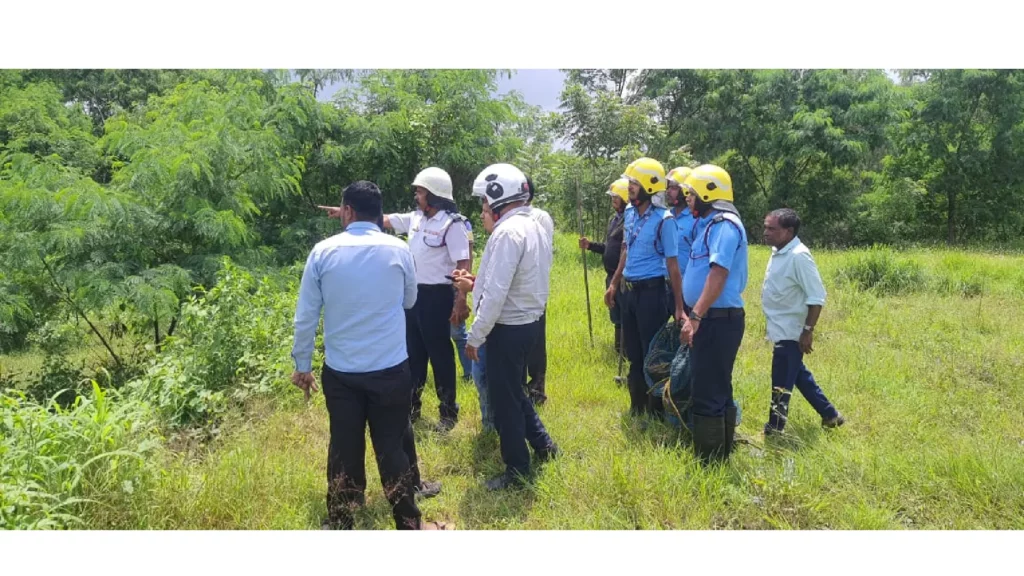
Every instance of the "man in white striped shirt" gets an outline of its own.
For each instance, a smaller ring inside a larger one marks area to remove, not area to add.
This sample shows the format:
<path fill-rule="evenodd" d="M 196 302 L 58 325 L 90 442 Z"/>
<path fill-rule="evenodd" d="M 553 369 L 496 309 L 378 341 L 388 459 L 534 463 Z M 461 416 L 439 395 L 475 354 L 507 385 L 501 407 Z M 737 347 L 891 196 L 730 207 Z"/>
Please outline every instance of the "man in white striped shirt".
<path fill-rule="evenodd" d="M 477 350 L 486 343 L 485 370 L 490 409 L 499 434 L 502 458 L 506 465 L 505 473 L 485 483 L 488 489 L 495 490 L 521 486 L 531 470 L 528 443 L 541 462 L 557 456 L 557 447 L 545 429 L 524 389 L 529 357 L 540 336 L 541 322 L 548 296 L 552 254 L 549 236 L 532 216 L 526 202 L 529 195 L 529 186 L 522 172 L 510 164 L 495 164 L 484 170 L 474 182 L 473 195 L 484 198 L 482 213 L 483 221 L 493 220 L 494 227 L 486 245 L 476 277 L 462 271 L 452 272 L 460 292 L 474 291 L 475 317 L 468 336 L 466 352 L 475 361 L 480 361 Z"/>
<path fill-rule="evenodd" d="M 803 356 L 813 351 L 813 332 L 826 298 L 826 292 L 815 263 L 808 249 L 797 236 L 801 222 L 795 211 L 787 208 L 773 211 L 766 216 L 764 223 L 764 241 L 773 247 L 765 275 L 762 294 L 762 308 L 766 316 L 768 337 L 774 344 L 772 368 L 772 397 L 768 423 L 764 426 L 764 434 L 768 436 L 782 432 L 788 418 L 789 402 L 793 387 L 797 388 L 822 418 L 822 427 L 831 428 L 839 427 L 846 421 L 827 398 L 803 362 Z"/>
<path fill-rule="evenodd" d="M 541 334 L 528 362 L 528 380 L 526 384 L 527 392 L 532 402 L 537 406 L 543 405 L 547 399 L 545 391 L 547 362 L 546 347 L 546 308 L 544 313 L 541 317 Z M 536 194 L 536 189 L 531 178 L 527 175 L 527 181 L 529 188 L 529 197 L 527 201 L 531 215 L 544 230 L 548 237 L 553 255 L 554 239 L 554 228 L 553 221 L 549 213 L 533 205 L 533 201 Z"/>

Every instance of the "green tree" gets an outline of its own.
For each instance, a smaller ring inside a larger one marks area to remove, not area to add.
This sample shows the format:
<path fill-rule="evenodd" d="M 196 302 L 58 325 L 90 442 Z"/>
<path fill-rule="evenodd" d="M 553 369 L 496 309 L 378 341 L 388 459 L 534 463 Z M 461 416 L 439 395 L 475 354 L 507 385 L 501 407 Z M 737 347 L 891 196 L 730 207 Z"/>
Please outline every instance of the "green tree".
<path fill-rule="evenodd" d="M 927 192 L 921 196 L 920 212 L 932 227 L 931 237 L 942 235 L 950 245 L 963 238 L 1008 240 L 1018 237 L 1023 230 L 1021 177 L 1024 128 L 1024 74 L 1014 70 L 936 70 L 904 72 L 904 78 L 920 79 L 910 85 L 917 105 L 900 125 L 894 137 L 895 153 L 888 160 L 889 174 L 894 178 L 909 178 L 922 184 Z"/>

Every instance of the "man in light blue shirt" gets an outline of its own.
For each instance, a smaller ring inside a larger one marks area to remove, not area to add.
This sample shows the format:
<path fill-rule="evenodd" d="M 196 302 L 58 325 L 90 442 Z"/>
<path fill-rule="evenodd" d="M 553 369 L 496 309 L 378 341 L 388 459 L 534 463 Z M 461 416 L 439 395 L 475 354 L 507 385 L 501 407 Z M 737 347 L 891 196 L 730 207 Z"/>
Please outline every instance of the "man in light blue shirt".
<path fill-rule="evenodd" d="M 723 168 L 712 165 L 704 165 L 694 169 L 685 181 L 693 196 L 698 219 L 683 283 L 684 300 L 690 311 L 679 336 L 683 343 L 691 347 L 693 438 L 696 455 L 704 463 L 728 459 L 733 447 L 734 435 L 738 412 L 733 397 L 732 372 L 745 329 L 745 315 L 742 296 L 747 280 L 747 239 L 745 230 L 734 205 L 731 178 Z"/>
<path fill-rule="evenodd" d="M 426 529 L 415 501 L 416 484 L 408 451 L 412 386 L 405 336 L 405 310 L 414 306 L 417 294 L 415 270 L 410 250 L 404 242 L 379 231 L 382 201 L 379 189 L 372 182 L 358 181 L 343 191 L 342 220 L 346 230 L 317 244 L 310 253 L 303 272 L 296 311 L 293 356 L 296 368 L 291 380 L 308 395 L 316 389 L 312 368 L 315 334 L 323 311 L 325 360 L 321 379 L 330 421 L 330 443 L 328 453 L 328 520 L 325 527 L 347 529 L 353 528 L 352 506 L 362 500 L 365 489 L 365 430 L 368 423 L 381 478 L 398 529 Z"/>
<path fill-rule="evenodd" d="M 762 293 L 762 309 L 766 317 L 768 338 L 773 344 L 771 409 L 763 432 L 768 436 L 782 432 L 788 419 L 790 398 L 794 385 L 812 406 L 822 419 L 822 427 L 835 428 L 845 423 L 845 419 L 827 398 L 803 362 L 803 355 L 813 352 L 813 334 L 826 298 L 826 292 L 819 273 L 810 251 L 799 239 L 800 219 L 794 210 L 786 208 L 772 211 L 764 220 L 764 241 L 773 248 L 766 270 Z"/>
<path fill-rule="evenodd" d="M 678 167 L 671 170 L 667 175 L 667 186 L 666 195 L 667 203 L 676 222 L 678 245 L 678 254 L 677 261 L 681 278 L 685 277 L 685 271 L 688 263 L 691 246 L 695 232 L 696 220 L 692 206 L 693 200 L 685 183 L 685 179 L 693 170 L 687 167 Z M 669 299 L 669 314 L 674 315 L 674 300 Z M 684 314 L 689 314 L 689 309 L 684 302 L 683 309 Z M 671 297 L 671 291 L 667 294 Z"/>

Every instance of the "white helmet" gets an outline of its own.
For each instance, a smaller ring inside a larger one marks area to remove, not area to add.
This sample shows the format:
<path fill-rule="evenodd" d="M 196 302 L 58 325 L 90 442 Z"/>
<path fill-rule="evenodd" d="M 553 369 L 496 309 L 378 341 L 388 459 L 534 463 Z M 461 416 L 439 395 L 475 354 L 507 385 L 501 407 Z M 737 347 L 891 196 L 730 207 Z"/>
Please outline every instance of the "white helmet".
<path fill-rule="evenodd" d="M 449 174 L 442 169 L 435 167 L 428 167 L 417 174 L 412 185 L 424 188 L 436 196 L 454 202 L 452 181 Z"/>
<path fill-rule="evenodd" d="M 522 171 L 511 164 L 500 163 L 490 165 L 479 174 L 473 184 L 473 196 L 484 198 L 492 209 L 498 208 L 511 202 L 529 200 L 529 187 L 526 177 Z"/>

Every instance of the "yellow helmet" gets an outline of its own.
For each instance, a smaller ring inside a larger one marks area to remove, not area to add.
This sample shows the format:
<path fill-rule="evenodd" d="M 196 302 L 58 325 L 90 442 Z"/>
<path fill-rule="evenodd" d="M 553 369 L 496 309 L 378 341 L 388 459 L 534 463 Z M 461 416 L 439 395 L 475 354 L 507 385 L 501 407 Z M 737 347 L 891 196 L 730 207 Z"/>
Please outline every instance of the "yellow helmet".
<path fill-rule="evenodd" d="M 697 196 L 705 202 L 712 203 L 719 200 L 733 202 L 733 190 L 730 176 L 723 168 L 710 164 L 706 164 L 694 169 L 685 179 L 685 184 L 691 187 Z"/>
<path fill-rule="evenodd" d="M 666 178 L 669 183 L 675 183 L 681 187 L 684 197 L 689 194 L 690 190 L 688 185 L 684 184 L 686 179 L 693 171 L 690 167 L 678 167 L 673 169 L 667 174 Z"/>
<path fill-rule="evenodd" d="M 661 163 L 654 159 L 646 157 L 642 157 L 629 164 L 621 177 L 637 181 L 648 195 L 654 195 L 665 190 L 667 186 L 664 167 Z"/>
<path fill-rule="evenodd" d="M 628 203 L 628 180 L 624 178 L 620 178 L 612 183 L 606 193 L 610 196 L 617 196 L 627 203 Z"/>

